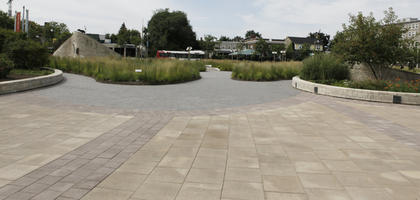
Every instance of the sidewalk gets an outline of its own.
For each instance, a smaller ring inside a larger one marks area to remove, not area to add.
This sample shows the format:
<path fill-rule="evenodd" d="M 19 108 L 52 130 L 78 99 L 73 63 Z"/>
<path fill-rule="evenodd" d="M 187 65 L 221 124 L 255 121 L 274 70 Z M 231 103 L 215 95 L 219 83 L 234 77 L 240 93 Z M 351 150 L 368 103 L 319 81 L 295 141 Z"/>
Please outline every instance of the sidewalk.
<path fill-rule="evenodd" d="M 348 102 L 346 112 L 316 101 L 276 109 L 238 114 L 184 117 L 176 117 L 164 128 L 119 168 L 83 198 L 87 200 L 126 199 L 140 200 L 181 199 L 205 199 L 254 200 L 262 199 L 325 200 L 365 200 L 413 200 L 420 199 L 420 152 L 414 148 L 417 144 L 416 139 L 410 147 L 406 140 L 415 134 L 404 138 L 398 130 L 390 131 L 392 127 L 405 127 L 404 131 L 413 130 L 418 134 L 417 115 L 410 107 L 392 107 L 387 104 L 378 104 L 374 106 Z M 374 119 L 364 119 L 352 114 L 352 110 L 363 111 L 378 117 Z"/>

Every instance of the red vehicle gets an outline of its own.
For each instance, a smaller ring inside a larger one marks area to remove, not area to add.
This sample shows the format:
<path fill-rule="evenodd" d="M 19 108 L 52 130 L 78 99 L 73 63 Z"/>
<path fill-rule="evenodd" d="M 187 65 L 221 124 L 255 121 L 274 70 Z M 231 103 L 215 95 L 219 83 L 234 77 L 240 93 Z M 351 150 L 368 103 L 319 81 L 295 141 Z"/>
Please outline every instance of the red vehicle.
<path fill-rule="evenodd" d="M 159 58 L 167 58 L 184 60 L 188 59 L 190 57 L 191 60 L 198 60 L 204 58 L 205 52 L 203 51 L 198 50 L 187 52 L 189 51 L 174 51 L 158 50 L 157 53 L 156 57 Z"/>

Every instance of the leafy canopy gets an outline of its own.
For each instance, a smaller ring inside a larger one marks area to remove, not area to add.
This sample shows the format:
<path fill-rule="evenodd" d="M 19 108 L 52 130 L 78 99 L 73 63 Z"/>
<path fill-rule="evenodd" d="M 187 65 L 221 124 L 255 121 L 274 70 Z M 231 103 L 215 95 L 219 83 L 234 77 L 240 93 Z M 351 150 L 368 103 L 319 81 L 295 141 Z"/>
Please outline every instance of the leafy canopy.
<path fill-rule="evenodd" d="M 410 50 L 410 45 L 412 45 L 412 40 L 408 38 L 404 40 L 403 35 L 407 30 L 404 29 L 402 24 L 397 20 L 398 18 L 392 8 L 389 8 L 389 10 L 385 12 L 385 19 L 378 21 L 373 17 L 372 13 L 368 16 L 364 16 L 361 12 L 357 15 L 350 15 L 349 25 L 343 25 L 343 32 L 338 32 L 333 42 L 333 52 L 339 55 L 351 64 L 360 63 L 365 63 L 370 68 L 376 79 L 381 79 L 383 69 L 390 67 L 398 63 L 403 63 L 407 60 Z"/>
<path fill-rule="evenodd" d="M 157 10 L 152 17 L 148 23 L 148 27 L 146 30 L 147 37 L 147 41 L 149 45 L 149 53 L 155 54 L 157 50 L 184 50 L 191 45 L 194 49 L 198 47 L 198 43 L 196 39 L 196 33 L 193 31 L 188 19 L 186 13 L 179 11 L 169 11 L 169 9 L 165 9 L 163 10 Z"/>

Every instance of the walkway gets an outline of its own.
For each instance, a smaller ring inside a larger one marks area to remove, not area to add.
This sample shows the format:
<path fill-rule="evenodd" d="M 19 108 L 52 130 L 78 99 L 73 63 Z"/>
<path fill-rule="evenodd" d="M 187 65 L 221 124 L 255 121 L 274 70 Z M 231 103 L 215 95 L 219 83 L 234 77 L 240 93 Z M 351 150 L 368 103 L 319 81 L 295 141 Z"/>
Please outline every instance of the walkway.
<path fill-rule="evenodd" d="M 176 106 L 160 96 L 174 86 L 152 86 L 142 87 L 103 85 L 95 83 L 77 85 L 77 80 L 89 81 L 86 77 L 67 75 L 68 81 L 56 87 L 0 97 L 0 188 L 0 199 L 110 199 L 114 200 L 179 199 L 228 199 L 232 200 L 261 199 L 327 200 L 331 199 L 356 200 L 388 199 L 415 200 L 420 199 L 420 107 L 371 103 L 345 100 L 314 95 L 291 90 L 286 85 L 290 82 L 254 83 L 223 80 L 224 73 L 206 73 L 203 79 L 196 82 L 178 85 L 184 91 L 188 91 L 196 85 L 224 83 L 225 88 L 233 88 L 245 83 L 249 93 L 237 94 L 244 99 L 231 104 L 210 97 L 205 106 L 180 104 Z M 107 94 L 119 87 L 154 96 L 155 101 L 168 103 L 162 106 L 149 107 L 137 96 L 133 95 L 132 104 L 120 105 L 115 102 L 126 100 L 123 92 L 119 91 L 120 99 Z M 104 97 L 92 102 L 98 96 L 91 87 L 102 87 Z M 174 96 L 174 101 L 188 100 L 193 93 Z M 253 94 L 258 94 L 266 98 L 255 98 Z M 83 101 L 83 95 L 90 100 Z"/>

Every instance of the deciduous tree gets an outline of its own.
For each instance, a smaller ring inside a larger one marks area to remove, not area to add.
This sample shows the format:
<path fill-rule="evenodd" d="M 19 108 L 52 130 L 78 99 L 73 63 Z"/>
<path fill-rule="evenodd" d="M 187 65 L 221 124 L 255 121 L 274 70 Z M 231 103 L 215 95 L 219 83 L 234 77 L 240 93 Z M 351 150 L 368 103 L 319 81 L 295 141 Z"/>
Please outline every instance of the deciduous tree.
<path fill-rule="evenodd" d="M 376 79 L 383 79 L 383 75 L 384 69 L 389 68 L 398 63 L 405 63 L 409 57 L 410 46 L 414 43 L 410 38 L 404 39 L 402 35 L 408 31 L 403 28 L 402 24 L 398 23 L 398 18 L 392 8 L 389 8 L 389 10 L 385 12 L 385 17 L 383 20 L 377 21 L 372 14 L 365 16 L 361 13 L 357 15 L 350 15 L 349 25 L 343 25 L 343 31 L 337 33 L 333 43 L 333 51 L 337 54 L 341 56 L 347 61 L 352 64 L 359 63 L 364 63 L 369 68 Z"/>

